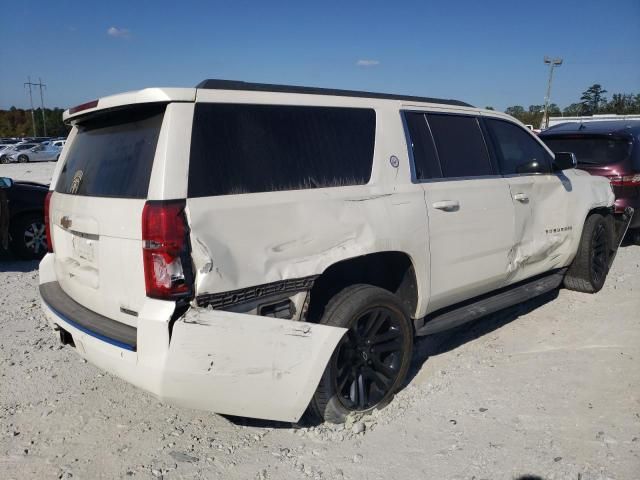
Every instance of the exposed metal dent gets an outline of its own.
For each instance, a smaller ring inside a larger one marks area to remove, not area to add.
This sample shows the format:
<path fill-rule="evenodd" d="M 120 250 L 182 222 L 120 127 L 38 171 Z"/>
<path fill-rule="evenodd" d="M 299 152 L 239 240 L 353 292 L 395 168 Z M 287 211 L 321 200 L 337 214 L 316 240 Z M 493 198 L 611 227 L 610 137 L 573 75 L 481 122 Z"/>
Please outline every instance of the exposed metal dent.
<path fill-rule="evenodd" d="M 515 272 L 524 265 L 540 262 L 546 262 L 546 268 L 555 268 L 560 265 L 554 265 L 553 260 L 560 258 L 560 255 L 554 253 L 564 244 L 570 239 L 569 231 L 562 234 L 550 234 L 542 241 L 533 241 L 526 243 L 519 243 L 510 251 L 509 260 L 507 268 L 508 273 L 511 274 Z"/>

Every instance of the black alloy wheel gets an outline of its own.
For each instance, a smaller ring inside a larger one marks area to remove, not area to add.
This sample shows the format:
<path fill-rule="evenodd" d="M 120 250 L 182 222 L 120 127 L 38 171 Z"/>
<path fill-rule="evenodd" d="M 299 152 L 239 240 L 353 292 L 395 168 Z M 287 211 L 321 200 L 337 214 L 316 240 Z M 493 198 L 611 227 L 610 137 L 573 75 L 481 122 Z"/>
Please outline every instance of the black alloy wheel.
<path fill-rule="evenodd" d="M 310 404 L 309 412 L 317 418 L 333 423 L 343 423 L 351 412 L 367 412 L 387 405 L 404 382 L 410 365 L 413 351 L 413 326 L 410 318 L 399 298 L 391 292 L 371 285 L 358 284 L 344 288 L 327 303 L 320 324 L 347 329 L 331 356 Z"/>
<path fill-rule="evenodd" d="M 21 163 L 27 163 L 29 162 L 29 158 L 25 155 L 19 155 L 18 158 L 18 162 Z"/>
<path fill-rule="evenodd" d="M 609 271 L 610 256 L 612 252 L 613 218 L 609 215 L 605 216 L 598 213 L 593 213 L 588 216 L 585 222 L 577 252 L 564 277 L 564 286 L 571 290 L 587 293 L 595 293 L 602 289 Z"/>
<path fill-rule="evenodd" d="M 402 328 L 401 324 L 405 321 L 399 312 L 383 307 L 375 307 L 365 312 L 356 319 L 353 325 L 343 338 L 332 360 L 332 380 L 339 399 L 343 406 L 352 411 L 366 411 L 377 405 L 389 393 L 399 374 L 403 355 Z"/>
<path fill-rule="evenodd" d="M 600 222 L 594 229 L 593 234 L 591 254 L 591 275 L 594 283 L 598 284 L 602 282 L 608 271 L 608 234 L 605 222 Z"/>

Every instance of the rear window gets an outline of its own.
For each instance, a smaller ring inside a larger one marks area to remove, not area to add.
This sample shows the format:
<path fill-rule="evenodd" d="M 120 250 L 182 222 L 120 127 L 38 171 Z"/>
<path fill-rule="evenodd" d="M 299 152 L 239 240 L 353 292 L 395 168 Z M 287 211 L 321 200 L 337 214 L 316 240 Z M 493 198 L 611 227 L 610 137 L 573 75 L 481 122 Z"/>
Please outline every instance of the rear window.
<path fill-rule="evenodd" d="M 371 109 L 233 104 L 198 104 L 195 111 L 192 135 L 188 195 L 193 197 L 344 186 L 366 184 L 370 180 L 375 138 L 375 112 Z"/>
<path fill-rule="evenodd" d="M 574 137 L 541 137 L 553 152 L 571 152 L 575 154 L 578 164 L 591 165 L 604 165 L 622 162 L 629 158 L 632 146 L 632 142 L 625 138 L 621 138 L 598 136 L 576 136 Z"/>
<path fill-rule="evenodd" d="M 146 198 L 158 138 L 165 109 L 165 104 L 125 109 L 101 115 L 87 120 L 78 126 L 78 132 L 67 153 L 66 161 L 58 180 L 55 191 L 85 196 L 128 198 Z"/>

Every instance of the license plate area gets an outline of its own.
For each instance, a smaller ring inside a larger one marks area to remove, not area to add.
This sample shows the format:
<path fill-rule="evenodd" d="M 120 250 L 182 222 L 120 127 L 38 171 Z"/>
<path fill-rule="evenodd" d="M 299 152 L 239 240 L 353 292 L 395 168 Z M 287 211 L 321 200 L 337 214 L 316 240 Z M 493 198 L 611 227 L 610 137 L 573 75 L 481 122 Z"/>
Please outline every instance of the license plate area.
<path fill-rule="evenodd" d="M 97 235 L 87 234 L 79 232 L 72 232 L 73 236 L 72 241 L 72 245 L 73 255 L 77 260 L 85 262 L 93 266 L 97 265 L 98 258 L 99 236 Z"/>

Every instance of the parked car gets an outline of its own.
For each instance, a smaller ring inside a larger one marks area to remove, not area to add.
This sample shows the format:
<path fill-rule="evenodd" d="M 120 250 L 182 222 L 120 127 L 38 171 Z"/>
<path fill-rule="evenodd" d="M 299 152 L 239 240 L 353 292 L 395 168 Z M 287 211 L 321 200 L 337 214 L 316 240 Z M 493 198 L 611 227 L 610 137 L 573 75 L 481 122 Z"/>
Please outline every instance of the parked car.
<path fill-rule="evenodd" d="M 518 121 L 502 113 L 479 109 L 458 101 L 348 91 L 209 80 L 191 89 L 147 89 L 88 102 L 63 113 L 73 128 L 45 204 L 50 251 L 40 263 L 40 291 L 43 309 L 54 332 L 86 359 L 169 402 L 221 413 L 296 422 L 307 409 L 328 422 L 343 422 L 350 412 L 366 412 L 385 406 L 404 382 L 411 361 L 414 336 L 439 332 L 564 285 L 573 290 L 592 293 L 601 290 L 631 211 L 616 216 L 610 182 L 575 169 L 575 157 L 566 152 L 555 155 Z"/>
<path fill-rule="evenodd" d="M 0 163 L 8 163 L 12 161 L 19 161 L 17 158 L 19 155 L 24 153 L 33 148 L 39 145 L 36 143 L 19 143 L 6 148 L 0 154 Z M 16 157 L 16 160 L 11 160 L 12 156 Z"/>
<path fill-rule="evenodd" d="M 7 163 L 8 161 L 8 156 L 4 156 L 11 151 L 14 145 L 15 144 L 9 143 L 0 143 L 0 163 Z"/>
<path fill-rule="evenodd" d="M 0 247 L 4 249 L 10 248 L 16 255 L 24 259 L 39 259 L 46 253 L 47 245 L 44 216 L 44 202 L 49 189 L 48 185 L 24 181 L 15 181 L 6 177 L 0 177 Z"/>
<path fill-rule="evenodd" d="M 9 162 L 15 162 L 22 163 L 46 161 L 57 161 L 60 155 L 61 148 L 50 145 L 46 146 L 42 145 L 36 145 L 26 149 L 17 149 L 13 151 L 8 155 L 9 159 Z"/>
<path fill-rule="evenodd" d="M 594 175 L 604 176 L 610 181 L 616 197 L 615 206 L 616 211 L 621 212 L 628 206 L 640 210 L 640 120 L 625 119 L 621 120 L 596 121 L 585 123 L 572 122 L 557 125 L 545 131 L 540 137 L 553 151 L 570 151 L 575 153 L 579 168 L 585 170 Z M 630 236 L 635 243 L 640 244 L 640 215 L 635 215 L 630 227 Z"/>

